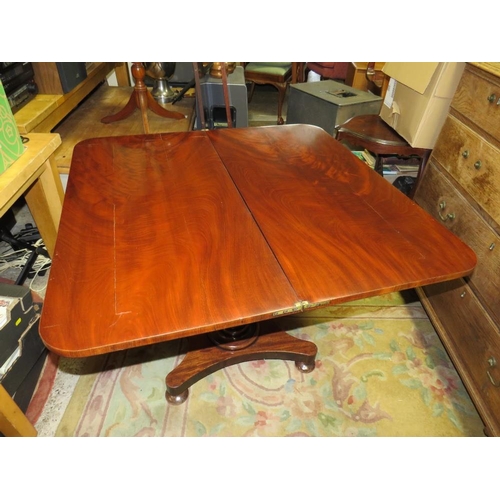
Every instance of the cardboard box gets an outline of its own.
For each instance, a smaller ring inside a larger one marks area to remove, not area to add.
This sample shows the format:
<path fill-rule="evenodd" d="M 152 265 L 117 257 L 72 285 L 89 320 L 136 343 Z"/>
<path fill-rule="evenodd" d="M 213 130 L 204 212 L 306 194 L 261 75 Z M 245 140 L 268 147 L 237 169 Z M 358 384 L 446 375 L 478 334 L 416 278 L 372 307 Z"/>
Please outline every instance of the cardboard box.
<path fill-rule="evenodd" d="M 383 71 L 390 77 L 389 84 L 380 113 L 381 118 L 405 139 L 412 147 L 432 149 L 438 137 L 447 115 L 452 100 L 465 67 L 465 63 L 448 62 L 444 63 L 394 63 L 385 63 Z"/>
<path fill-rule="evenodd" d="M 0 82 L 0 173 L 4 172 L 23 153 L 25 149 L 22 143 L 12 111 L 1 81 Z"/>

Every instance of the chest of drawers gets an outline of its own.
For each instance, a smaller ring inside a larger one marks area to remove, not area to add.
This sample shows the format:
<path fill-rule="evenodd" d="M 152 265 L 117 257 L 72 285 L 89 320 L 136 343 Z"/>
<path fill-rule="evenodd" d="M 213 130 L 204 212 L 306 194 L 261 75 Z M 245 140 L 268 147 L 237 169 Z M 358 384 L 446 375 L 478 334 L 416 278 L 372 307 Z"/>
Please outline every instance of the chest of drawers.
<path fill-rule="evenodd" d="M 500 436 L 500 63 L 468 63 L 452 103 L 448 116 L 414 196 L 416 202 L 469 245 L 477 254 L 478 262 L 472 276 L 417 289 L 419 296 L 466 386 L 485 424 L 485 432 L 489 435 Z"/>

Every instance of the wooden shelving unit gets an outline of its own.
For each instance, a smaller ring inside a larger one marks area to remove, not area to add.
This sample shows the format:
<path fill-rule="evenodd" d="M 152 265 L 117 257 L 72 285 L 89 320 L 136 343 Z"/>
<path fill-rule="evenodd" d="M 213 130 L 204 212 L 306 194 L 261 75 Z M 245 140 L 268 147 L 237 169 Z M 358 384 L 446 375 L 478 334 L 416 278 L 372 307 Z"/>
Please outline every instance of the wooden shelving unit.
<path fill-rule="evenodd" d="M 36 132 L 37 133 L 44 133 L 51 132 L 54 127 L 60 122 L 88 95 L 106 78 L 111 71 L 116 70 L 119 85 L 129 85 L 126 63 L 104 62 L 99 63 L 95 63 L 87 69 L 88 75 L 86 79 L 69 92 L 65 94 L 39 94 L 31 101 L 14 115 L 18 126 L 19 133 L 24 134 Z"/>

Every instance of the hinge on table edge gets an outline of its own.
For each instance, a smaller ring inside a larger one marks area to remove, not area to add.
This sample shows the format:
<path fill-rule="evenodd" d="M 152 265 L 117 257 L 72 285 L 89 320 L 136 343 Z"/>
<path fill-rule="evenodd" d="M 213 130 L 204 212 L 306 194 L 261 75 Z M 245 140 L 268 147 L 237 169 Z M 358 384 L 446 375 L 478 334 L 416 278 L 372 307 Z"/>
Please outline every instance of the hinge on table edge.
<path fill-rule="evenodd" d="M 279 316 L 285 314 L 290 314 L 302 311 L 306 309 L 318 307 L 325 306 L 330 302 L 328 301 L 323 301 L 310 303 L 307 301 L 301 301 L 296 303 L 293 307 L 287 308 L 273 313 L 273 316 Z"/>

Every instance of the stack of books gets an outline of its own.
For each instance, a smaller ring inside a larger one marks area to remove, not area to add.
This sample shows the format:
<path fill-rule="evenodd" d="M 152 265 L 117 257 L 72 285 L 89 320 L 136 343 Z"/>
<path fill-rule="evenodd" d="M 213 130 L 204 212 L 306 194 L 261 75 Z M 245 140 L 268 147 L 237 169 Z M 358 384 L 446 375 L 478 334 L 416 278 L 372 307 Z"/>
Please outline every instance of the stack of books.
<path fill-rule="evenodd" d="M 406 158 L 394 157 L 385 157 L 382 159 L 383 175 L 389 182 L 393 183 L 399 176 L 406 176 L 417 177 L 420 164 L 420 159 L 415 157 Z M 376 159 L 374 155 L 365 149 L 362 151 L 352 151 L 352 153 L 362 160 L 372 169 L 375 167 Z"/>
<path fill-rule="evenodd" d="M 374 168 L 375 166 L 376 159 L 375 158 L 370 152 L 365 149 L 366 150 L 360 151 L 353 151 L 351 152 L 367 164 L 370 168 Z"/>

